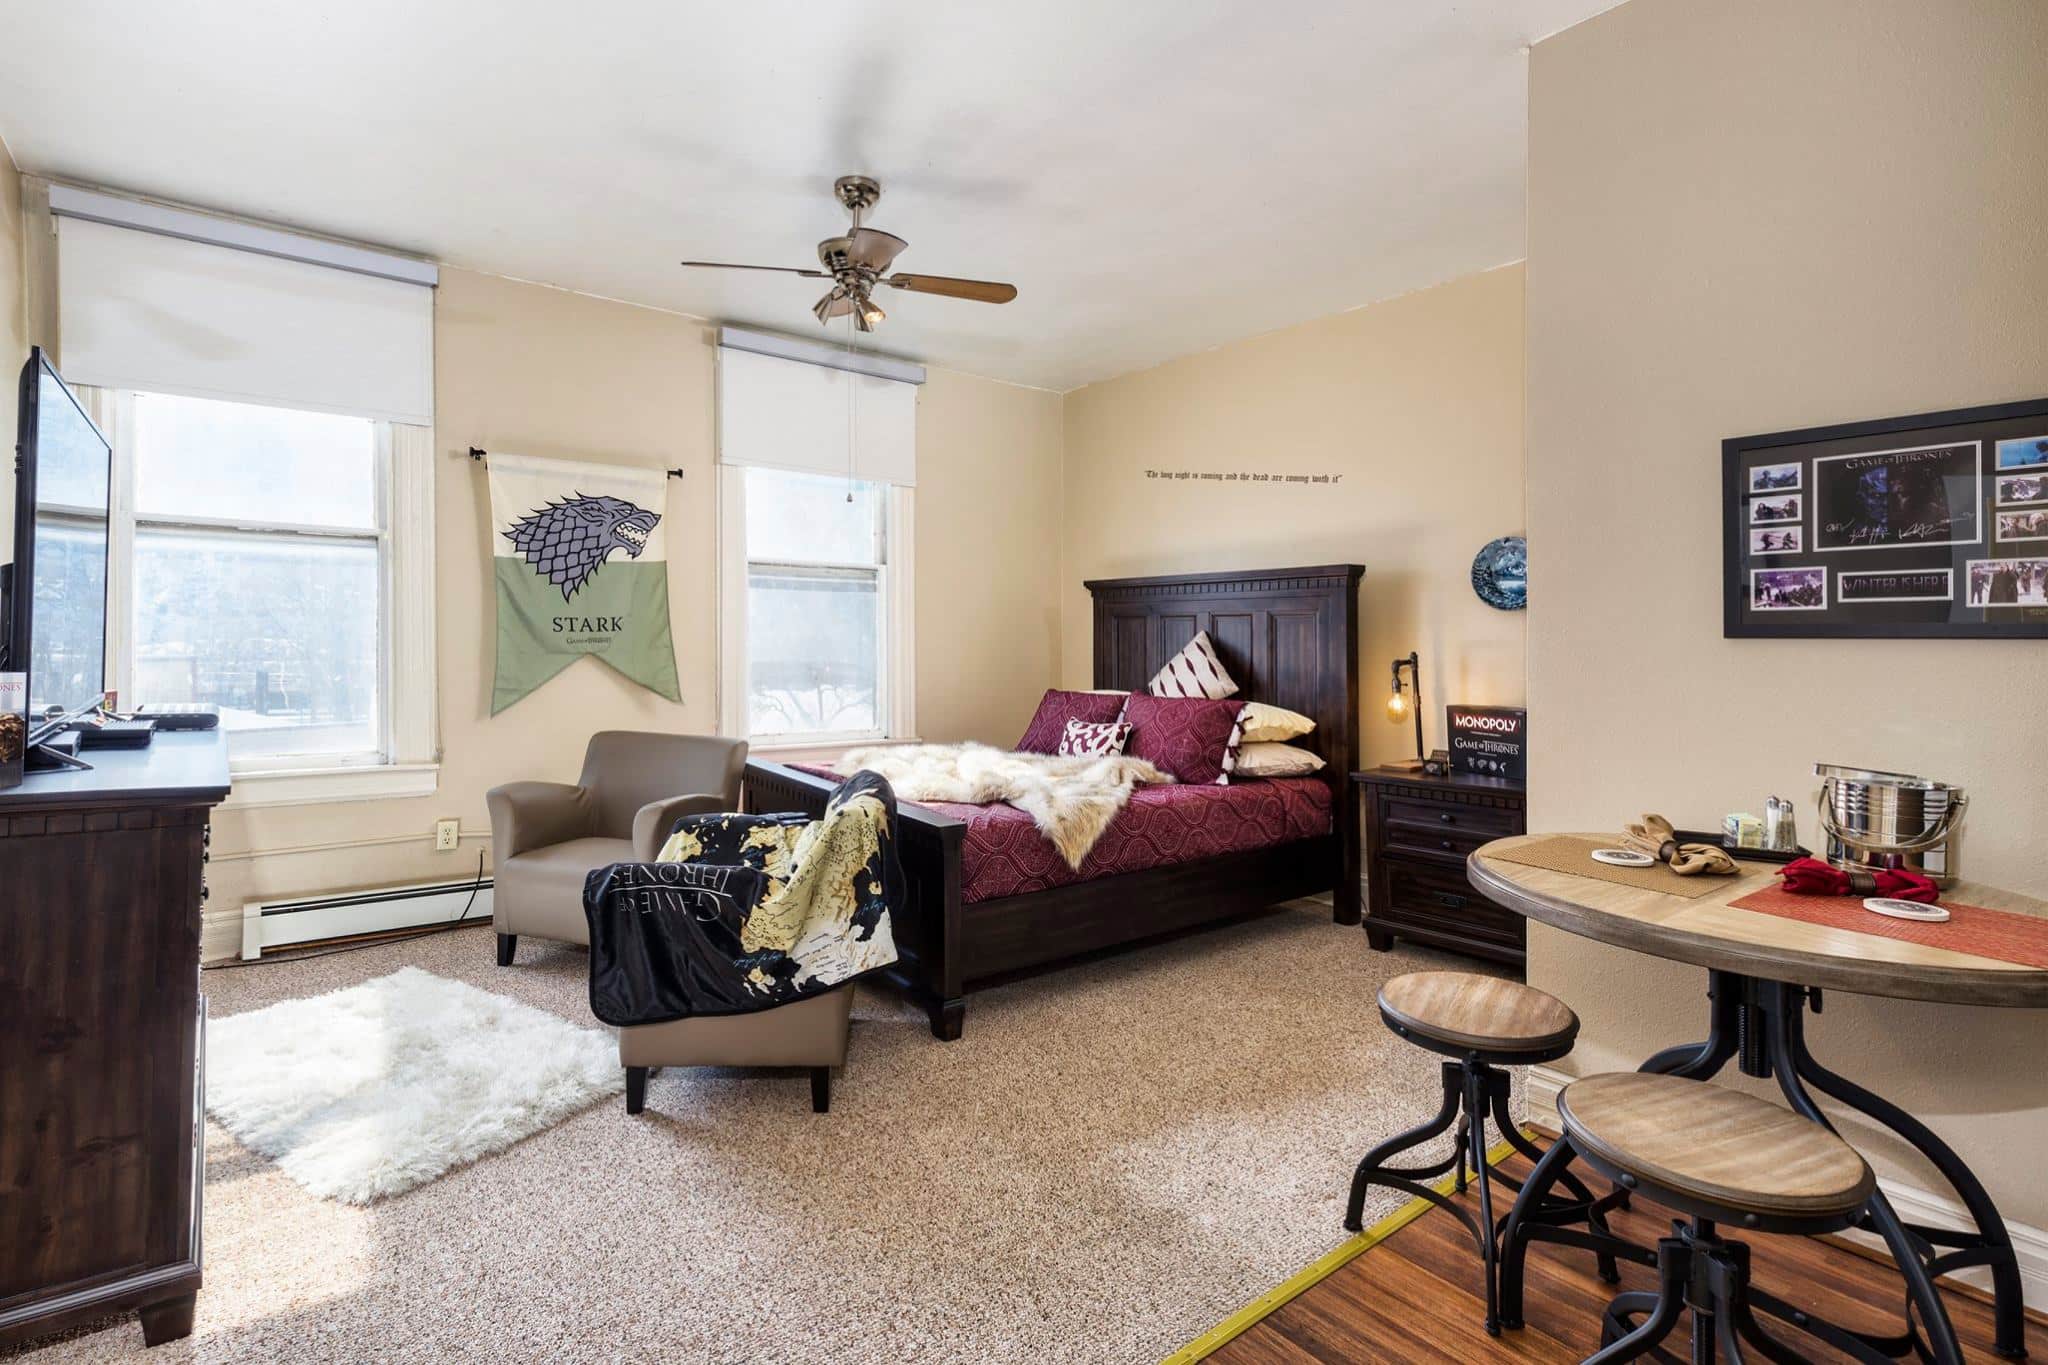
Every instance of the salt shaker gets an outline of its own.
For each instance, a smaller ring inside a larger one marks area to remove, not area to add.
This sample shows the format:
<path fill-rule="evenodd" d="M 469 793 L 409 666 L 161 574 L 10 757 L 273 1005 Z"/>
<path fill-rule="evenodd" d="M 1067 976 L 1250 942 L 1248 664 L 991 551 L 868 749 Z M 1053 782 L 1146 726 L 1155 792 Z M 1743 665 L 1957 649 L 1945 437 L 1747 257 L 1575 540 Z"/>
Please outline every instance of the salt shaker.
<path fill-rule="evenodd" d="M 1788 851 L 1796 847 L 1796 818 L 1791 803 L 1772 795 L 1767 802 L 1764 823 L 1764 846 L 1775 851 Z"/>

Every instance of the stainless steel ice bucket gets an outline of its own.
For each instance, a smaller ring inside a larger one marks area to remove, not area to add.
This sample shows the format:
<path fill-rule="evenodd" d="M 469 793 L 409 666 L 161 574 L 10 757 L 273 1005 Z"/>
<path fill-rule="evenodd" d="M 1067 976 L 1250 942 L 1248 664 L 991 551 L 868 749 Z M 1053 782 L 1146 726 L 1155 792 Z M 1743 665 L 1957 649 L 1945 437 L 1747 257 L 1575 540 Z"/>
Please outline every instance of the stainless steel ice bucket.
<path fill-rule="evenodd" d="M 1828 861 L 1843 870 L 1898 869 L 1922 873 L 1944 888 L 1958 880 L 1957 843 L 1968 800 L 1963 788 L 1911 775 L 1817 763 L 1814 772 L 1821 780 L 1818 802 Z"/>

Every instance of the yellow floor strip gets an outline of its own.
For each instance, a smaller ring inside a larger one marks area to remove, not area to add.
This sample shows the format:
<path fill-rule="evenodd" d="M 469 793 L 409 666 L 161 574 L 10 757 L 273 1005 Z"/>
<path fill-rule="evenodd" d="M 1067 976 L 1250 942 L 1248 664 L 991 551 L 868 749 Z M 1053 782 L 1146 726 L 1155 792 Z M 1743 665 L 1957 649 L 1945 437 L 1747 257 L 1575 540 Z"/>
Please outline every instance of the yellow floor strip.
<path fill-rule="evenodd" d="M 1160 1365 L 1195 1365 L 1295 1298 L 1434 1207 L 1429 1201 L 1416 1197 L 1369 1228 L 1345 1241 L 1276 1287 L 1258 1297 L 1164 1359 Z M 1513 1146 L 1503 1139 L 1487 1152 L 1488 1165 L 1495 1165 L 1513 1152 Z M 1431 1187 L 1447 1195 L 1455 1186 L 1455 1175 L 1446 1175 Z"/>

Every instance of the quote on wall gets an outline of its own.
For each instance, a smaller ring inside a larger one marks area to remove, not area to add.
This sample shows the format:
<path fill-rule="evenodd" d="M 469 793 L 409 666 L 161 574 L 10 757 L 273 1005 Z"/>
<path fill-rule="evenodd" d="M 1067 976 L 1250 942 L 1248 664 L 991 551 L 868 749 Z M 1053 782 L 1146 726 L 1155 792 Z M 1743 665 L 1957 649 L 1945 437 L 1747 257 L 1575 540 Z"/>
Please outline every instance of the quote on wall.
<path fill-rule="evenodd" d="M 1245 484 L 1333 485 L 1341 482 L 1343 474 L 1280 474 L 1246 471 L 1205 471 L 1148 469 L 1143 472 L 1147 480 L 1182 481 Z"/>

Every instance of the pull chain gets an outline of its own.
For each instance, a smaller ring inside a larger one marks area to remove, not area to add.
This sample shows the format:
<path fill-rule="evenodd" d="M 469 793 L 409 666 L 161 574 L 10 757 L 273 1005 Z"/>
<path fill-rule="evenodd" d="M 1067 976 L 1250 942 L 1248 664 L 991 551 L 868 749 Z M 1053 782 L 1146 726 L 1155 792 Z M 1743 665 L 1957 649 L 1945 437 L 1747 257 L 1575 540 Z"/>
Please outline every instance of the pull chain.
<path fill-rule="evenodd" d="M 848 399 L 847 406 L 847 424 L 848 467 L 846 503 L 853 504 L 856 467 L 856 445 L 857 433 L 856 408 L 856 377 L 851 367 L 853 349 L 854 315 L 850 312 L 846 315 L 846 353 L 849 367 L 845 370 Z M 856 210 L 856 224 L 859 215 Z"/>

